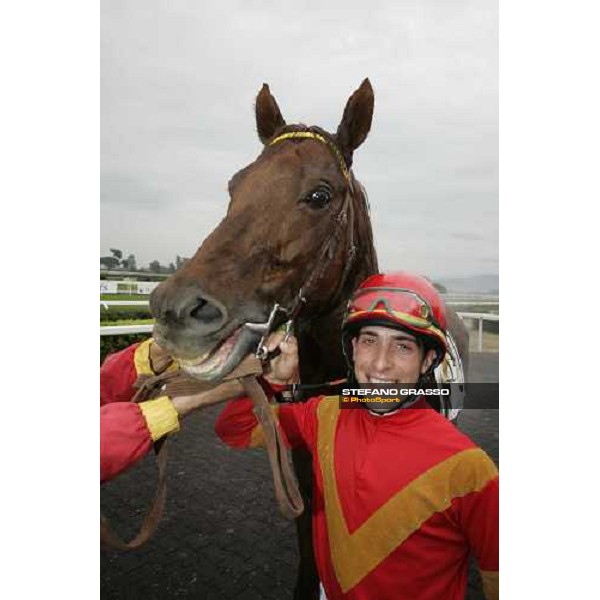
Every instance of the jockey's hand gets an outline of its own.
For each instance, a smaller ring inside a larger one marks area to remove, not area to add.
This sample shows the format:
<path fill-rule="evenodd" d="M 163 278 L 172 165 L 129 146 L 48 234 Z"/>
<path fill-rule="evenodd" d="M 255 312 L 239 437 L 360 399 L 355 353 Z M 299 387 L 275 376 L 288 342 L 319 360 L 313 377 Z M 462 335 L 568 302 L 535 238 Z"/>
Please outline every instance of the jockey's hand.
<path fill-rule="evenodd" d="M 278 348 L 282 351 L 280 354 L 272 359 L 269 363 L 264 374 L 264 378 L 270 383 L 280 385 L 290 385 L 299 381 L 299 369 L 298 346 L 296 338 L 290 334 L 284 342 L 285 331 L 277 331 L 269 336 L 266 345 L 269 352 L 271 352 Z"/>

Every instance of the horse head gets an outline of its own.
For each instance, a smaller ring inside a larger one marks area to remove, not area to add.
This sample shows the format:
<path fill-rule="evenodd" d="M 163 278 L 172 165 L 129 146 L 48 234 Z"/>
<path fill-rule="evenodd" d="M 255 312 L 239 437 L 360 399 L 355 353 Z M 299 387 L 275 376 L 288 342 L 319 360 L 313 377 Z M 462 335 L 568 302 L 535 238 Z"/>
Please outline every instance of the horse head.
<path fill-rule="evenodd" d="M 266 322 L 275 303 L 304 318 L 327 312 L 349 283 L 348 273 L 358 262 L 357 256 L 367 240 L 374 261 L 370 224 L 366 216 L 366 199 L 350 170 L 353 153 L 368 136 L 372 119 L 374 96 L 369 79 L 365 80 L 349 99 L 335 135 L 320 128 L 286 124 L 275 99 L 265 83 L 257 96 L 255 110 L 258 135 L 264 147 L 256 160 L 233 176 L 228 185 L 230 200 L 225 217 L 204 241 L 191 260 L 179 271 L 156 288 L 150 299 L 151 312 L 156 320 L 153 337 L 193 376 L 208 380 L 218 380 L 234 369 L 243 357 L 256 348 L 261 333 L 246 324 Z"/>

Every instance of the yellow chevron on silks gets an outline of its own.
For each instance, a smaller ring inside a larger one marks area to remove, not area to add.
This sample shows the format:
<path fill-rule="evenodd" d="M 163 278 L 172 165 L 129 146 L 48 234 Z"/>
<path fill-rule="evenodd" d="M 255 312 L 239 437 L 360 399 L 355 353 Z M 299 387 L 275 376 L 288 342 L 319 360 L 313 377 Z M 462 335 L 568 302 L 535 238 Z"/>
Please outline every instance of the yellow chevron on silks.
<path fill-rule="evenodd" d="M 485 571 L 481 570 L 480 573 L 482 579 L 484 594 L 487 600 L 499 600 L 499 571 Z"/>
<path fill-rule="evenodd" d="M 497 475 L 496 467 L 483 450 L 476 448 L 462 451 L 439 463 L 418 477 L 389 499 L 364 522 L 357 530 L 350 534 L 344 517 L 336 484 L 334 446 L 336 426 L 340 411 L 338 397 L 327 397 L 320 402 L 318 408 L 318 434 L 317 449 L 323 478 L 325 510 L 332 562 L 341 589 L 345 593 L 355 586 L 435 513 L 446 510 L 454 499 L 482 489 Z M 462 468 L 467 462 L 473 467 L 468 469 Z"/>
<path fill-rule="evenodd" d="M 251 432 L 250 440 L 248 448 L 252 448 L 265 447 L 266 445 L 264 431 L 263 426 L 258 422 L 254 427 Z M 270 407 L 275 418 L 278 419 L 279 405 L 273 405 L 273 403 Z"/>

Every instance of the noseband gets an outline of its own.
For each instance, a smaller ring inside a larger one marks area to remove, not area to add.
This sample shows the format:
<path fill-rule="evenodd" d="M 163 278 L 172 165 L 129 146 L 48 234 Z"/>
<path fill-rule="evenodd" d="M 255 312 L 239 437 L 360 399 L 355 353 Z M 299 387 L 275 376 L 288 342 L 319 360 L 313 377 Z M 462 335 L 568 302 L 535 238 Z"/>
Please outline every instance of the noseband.
<path fill-rule="evenodd" d="M 327 146 L 336 160 L 342 174 L 348 185 L 340 210 L 332 220 L 332 232 L 323 243 L 317 255 L 314 268 L 306 281 L 300 287 L 289 309 L 277 303 L 273 307 L 267 322 L 263 324 L 253 323 L 246 323 L 247 328 L 261 333 L 262 337 L 258 345 L 256 356 L 262 360 L 267 360 L 273 356 L 269 354 L 265 344 L 267 338 L 273 330 L 282 323 L 279 313 L 286 316 L 288 335 L 291 329 L 291 325 L 297 318 L 307 302 L 307 296 L 321 278 L 330 262 L 334 257 L 344 229 L 348 228 L 348 243 L 344 270 L 337 289 L 333 297 L 337 299 L 341 293 L 354 262 L 357 250 L 354 240 L 354 207 L 353 200 L 355 193 L 355 179 L 349 170 L 339 149 L 333 142 L 321 134 L 308 130 L 283 133 L 272 140 L 268 146 L 273 146 L 278 143 L 290 139 L 313 139 Z"/>

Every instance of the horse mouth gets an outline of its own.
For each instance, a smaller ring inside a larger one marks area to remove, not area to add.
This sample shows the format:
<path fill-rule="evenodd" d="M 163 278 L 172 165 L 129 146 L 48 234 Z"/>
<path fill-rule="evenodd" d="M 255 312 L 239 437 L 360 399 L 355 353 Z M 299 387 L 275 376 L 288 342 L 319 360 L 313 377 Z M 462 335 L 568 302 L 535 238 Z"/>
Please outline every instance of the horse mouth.
<path fill-rule="evenodd" d="M 221 379 L 229 373 L 251 352 L 257 341 L 256 335 L 249 331 L 242 325 L 235 330 L 232 334 L 212 349 L 192 359 L 177 359 L 182 370 L 194 378 L 212 381 Z"/>

